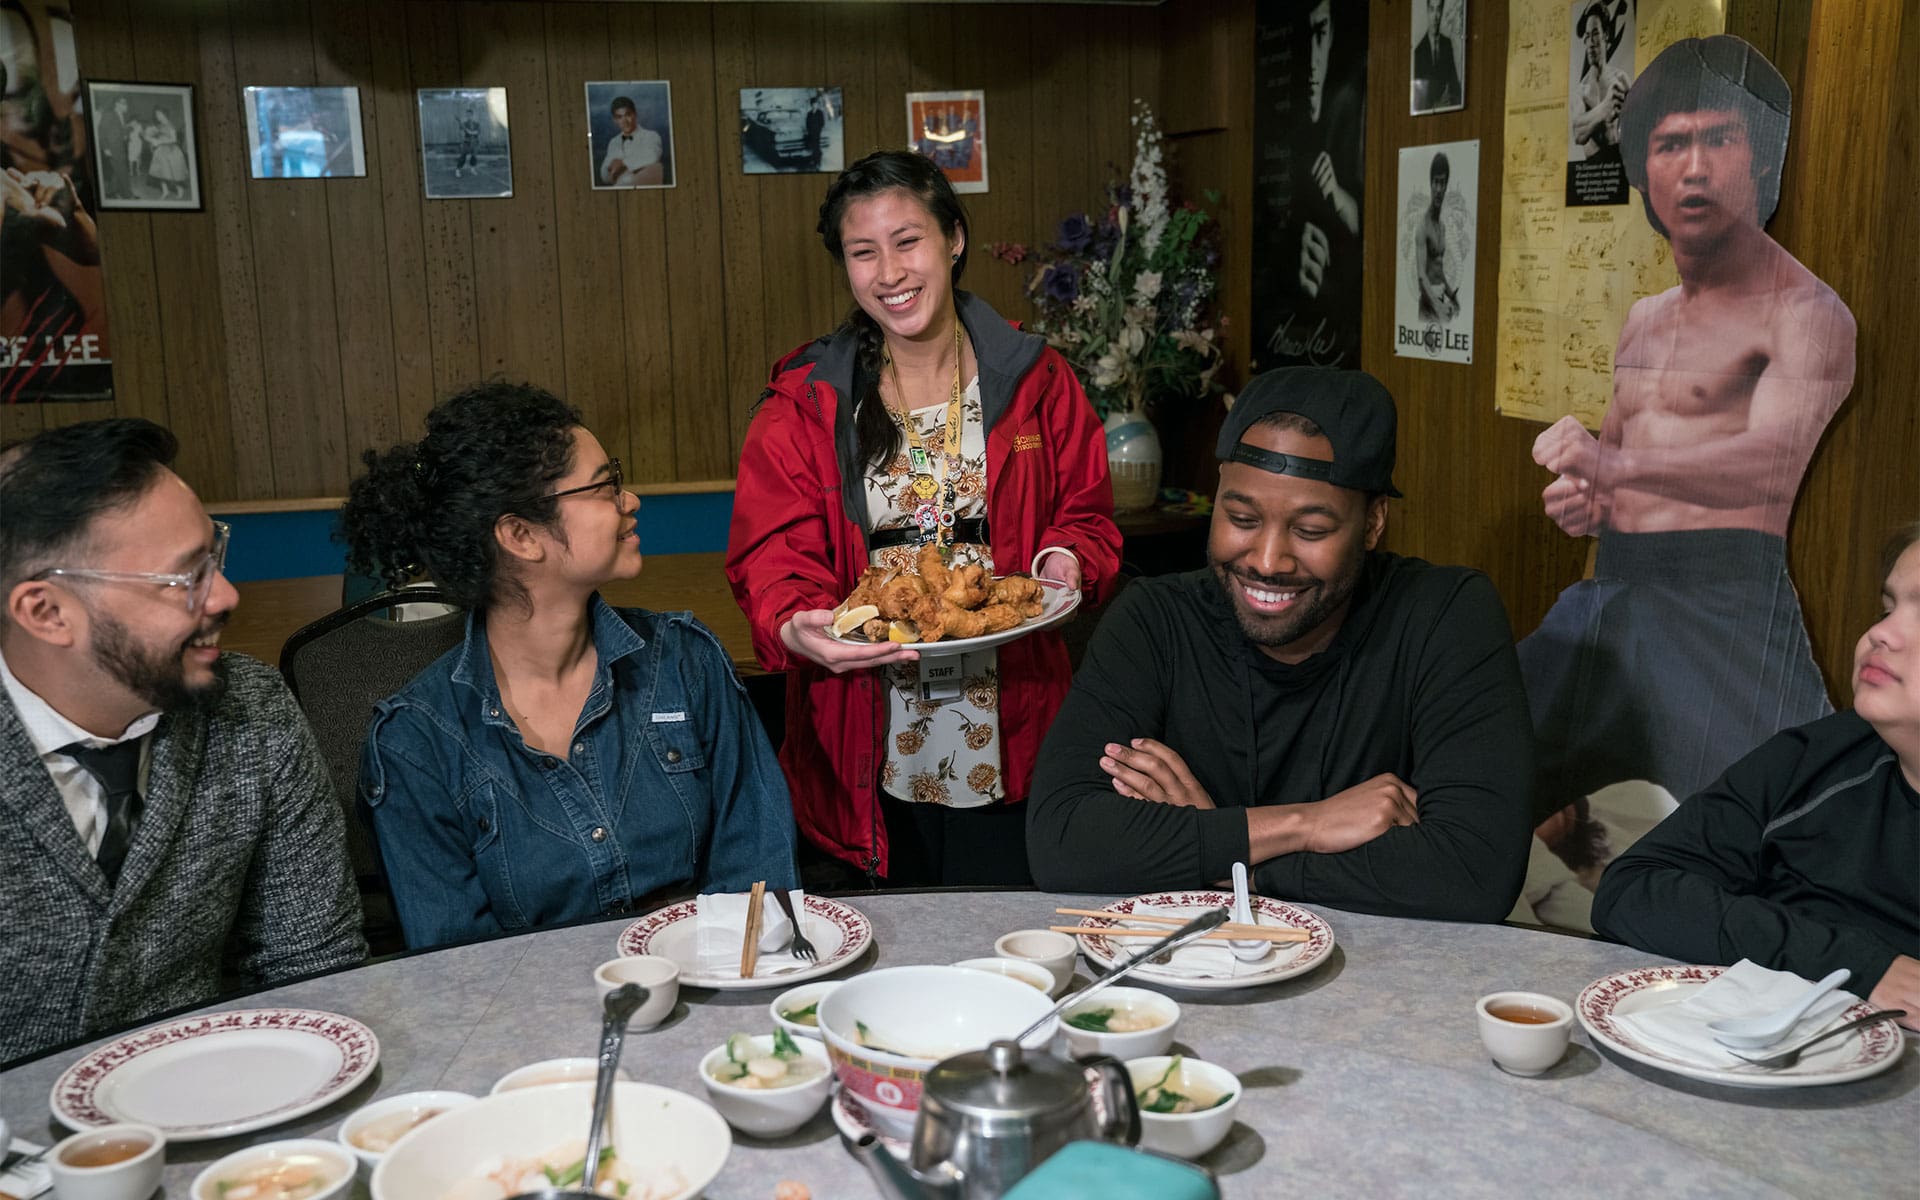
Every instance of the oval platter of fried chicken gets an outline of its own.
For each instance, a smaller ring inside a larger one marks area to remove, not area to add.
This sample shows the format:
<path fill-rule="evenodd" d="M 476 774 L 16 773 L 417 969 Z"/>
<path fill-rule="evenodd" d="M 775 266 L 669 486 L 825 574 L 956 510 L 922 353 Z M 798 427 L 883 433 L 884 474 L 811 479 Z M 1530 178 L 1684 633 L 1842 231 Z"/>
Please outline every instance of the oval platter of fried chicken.
<path fill-rule="evenodd" d="M 912 644 L 925 656 L 943 656 L 997 646 L 1063 620 L 1079 606 L 1080 592 L 1053 581 L 1022 574 L 992 577 L 979 565 L 948 566 L 933 543 L 921 549 L 912 567 L 893 570 L 869 567 L 845 602 L 834 610 L 833 632 L 841 641 Z"/>

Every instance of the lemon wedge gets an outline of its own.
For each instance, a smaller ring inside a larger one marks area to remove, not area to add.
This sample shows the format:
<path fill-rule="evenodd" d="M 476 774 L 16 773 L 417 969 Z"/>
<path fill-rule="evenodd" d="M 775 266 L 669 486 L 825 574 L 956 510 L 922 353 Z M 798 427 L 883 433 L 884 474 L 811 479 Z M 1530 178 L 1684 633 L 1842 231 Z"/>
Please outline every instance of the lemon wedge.
<path fill-rule="evenodd" d="M 876 605 L 863 605 L 846 610 L 834 619 L 832 629 L 836 636 L 843 637 L 857 630 L 867 621 L 878 617 L 880 613 Z"/>
<path fill-rule="evenodd" d="M 913 622 L 905 620 L 896 620 L 891 623 L 888 633 L 889 641 L 902 644 L 913 644 L 921 641 L 921 636 L 917 627 Z"/>

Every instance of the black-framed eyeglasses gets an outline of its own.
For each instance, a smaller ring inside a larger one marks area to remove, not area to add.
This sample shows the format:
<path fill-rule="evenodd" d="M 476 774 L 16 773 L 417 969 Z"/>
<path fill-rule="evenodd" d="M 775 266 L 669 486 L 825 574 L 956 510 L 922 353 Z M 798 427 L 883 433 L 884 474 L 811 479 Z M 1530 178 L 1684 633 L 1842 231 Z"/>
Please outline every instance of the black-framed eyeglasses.
<path fill-rule="evenodd" d="M 35 574 L 34 579 L 43 579 L 55 576 L 117 582 L 149 582 L 171 589 L 185 589 L 188 613 L 198 615 L 209 594 L 213 578 L 223 571 L 231 532 L 230 527 L 226 522 L 213 521 L 214 539 L 212 547 L 184 573 L 129 572 L 89 568 L 51 568 Z"/>
<path fill-rule="evenodd" d="M 609 458 L 606 469 L 607 477 L 588 484 L 547 494 L 541 499 L 555 499 L 577 494 L 582 494 L 604 488 L 608 489 L 608 495 L 617 502 L 623 487 L 623 468 L 619 458 Z"/>

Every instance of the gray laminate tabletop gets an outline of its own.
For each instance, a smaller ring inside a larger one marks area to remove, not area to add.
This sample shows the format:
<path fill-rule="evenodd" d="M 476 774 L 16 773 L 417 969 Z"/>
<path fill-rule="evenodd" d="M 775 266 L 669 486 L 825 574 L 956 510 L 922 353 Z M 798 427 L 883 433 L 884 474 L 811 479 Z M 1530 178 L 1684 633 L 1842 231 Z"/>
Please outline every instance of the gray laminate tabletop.
<path fill-rule="evenodd" d="M 1820 1088 L 1754 1092 L 1691 1082 L 1597 1051 L 1577 1025 L 1568 1057 L 1542 1078 L 1512 1078 L 1491 1065 L 1478 1040 L 1473 1010 L 1477 996 L 1504 988 L 1542 991 L 1570 1001 L 1585 984 L 1608 972 L 1662 961 L 1626 947 L 1518 928 L 1422 922 L 1325 911 L 1340 944 L 1325 966 L 1301 978 L 1245 992 L 1170 991 L 1185 1009 L 1177 1045 L 1237 1072 L 1248 1089 L 1230 1138 L 1206 1159 L 1229 1198 L 1367 1196 L 1920 1197 L 1920 1055 L 1912 1036 L 1894 1067 L 1868 1080 Z M 592 967 L 613 955 L 620 921 L 556 930 L 383 962 L 213 1006 L 210 1010 L 282 1004 L 336 1011 L 368 1023 L 381 1039 L 381 1062 L 374 1077 L 340 1102 L 307 1117 L 245 1138 L 170 1146 L 165 1197 L 185 1200 L 192 1176 L 208 1161 L 250 1142 L 305 1135 L 332 1137 L 345 1114 L 377 1096 L 435 1087 L 482 1093 L 507 1069 L 544 1058 L 592 1054 L 598 1026 Z M 990 892 L 855 895 L 847 900 L 872 918 L 876 946 L 840 976 L 881 966 L 947 962 L 990 953 L 999 933 L 1054 923 L 1055 904 L 1097 905 L 1107 899 Z M 767 1143 L 738 1136 L 724 1171 L 705 1194 L 713 1200 L 768 1200 L 781 1179 L 804 1181 L 818 1200 L 877 1194 L 823 1112 L 793 1136 Z M 696 1062 L 733 1030 L 766 1032 L 773 989 L 739 994 L 683 989 L 677 1013 L 655 1031 L 629 1037 L 626 1064 L 632 1076 L 703 1096 Z M 47 1141 L 65 1133 L 50 1120 L 47 1096 L 56 1076 L 91 1047 L 81 1047 L 0 1074 L 0 1110 L 20 1136 Z"/>

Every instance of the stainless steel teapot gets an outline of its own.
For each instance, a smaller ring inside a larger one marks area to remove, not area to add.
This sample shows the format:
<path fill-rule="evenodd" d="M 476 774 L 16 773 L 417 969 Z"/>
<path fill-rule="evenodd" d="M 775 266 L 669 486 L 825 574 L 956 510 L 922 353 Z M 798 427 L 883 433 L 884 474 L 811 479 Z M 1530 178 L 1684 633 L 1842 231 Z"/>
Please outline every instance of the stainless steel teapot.
<path fill-rule="evenodd" d="M 1104 1140 L 1131 1147 L 1139 1140 L 1140 1119 L 1129 1077 L 1120 1062 L 1106 1055 L 1069 1060 L 1048 1053 L 1023 1049 L 1017 1041 L 1005 1040 L 940 1061 L 926 1076 L 907 1163 L 901 1164 L 871 1135 L 854 1147 L 889 1200 L 996 1200 L 1053 1153 L 1076 1140 Z"/>

